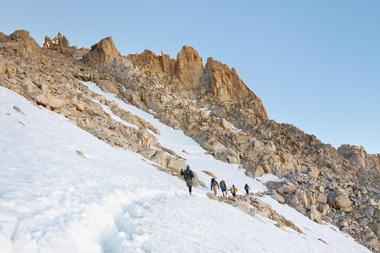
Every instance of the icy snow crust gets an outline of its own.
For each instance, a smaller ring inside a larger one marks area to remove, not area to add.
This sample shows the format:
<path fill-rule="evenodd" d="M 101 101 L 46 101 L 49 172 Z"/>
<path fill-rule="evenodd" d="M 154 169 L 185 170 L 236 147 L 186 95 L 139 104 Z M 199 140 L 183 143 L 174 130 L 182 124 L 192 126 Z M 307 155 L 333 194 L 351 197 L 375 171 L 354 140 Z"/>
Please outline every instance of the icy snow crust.
<path fill-rule="evenodd" d="M 316 224 L 287 206 L 279 204 L 269 197 L 264 199 L 277 210 L 298 224 L 306 234 L 300 234 L 290 229 L 278 229 L 272 222 L 257 215 L 252 217 L 231 206 L 208 199 L 205 195 L 205 189 L 195 188 L 195 196 L 189 196 L 183 181 L 159 171 L 135 153 L 112 147 L 79 128 L 60 115 L 35 106 L 19 95 L 0 86 L 0 253 L 15 252 L 368 252 L 364 247 L 354 242 L 352 238 L 333 230 L 329 226 Z M 181 132 L 164 126 L 151 115 L 112 97 L 122 107 L 144 118 L 159 128 L 161 134 L 157 136 L 162 144 L 176 151 L 186 150 L 187 154 L 181 153 L 198 172 L 202 169 L 210 169 L 228 182 L 241 183 L 244 175 L 236 166 L 213 160 L 193 141 Z M 266 188 L 258 182 L 245 178 L 257 192 Z M 75 150 L 84 151 L 86 158 L 79 156 Z M 12 106 L 20 108 L 26 115 L 15 111 Z M 320 242 L 319 238 L 323 239 L 327 244 Z"/>

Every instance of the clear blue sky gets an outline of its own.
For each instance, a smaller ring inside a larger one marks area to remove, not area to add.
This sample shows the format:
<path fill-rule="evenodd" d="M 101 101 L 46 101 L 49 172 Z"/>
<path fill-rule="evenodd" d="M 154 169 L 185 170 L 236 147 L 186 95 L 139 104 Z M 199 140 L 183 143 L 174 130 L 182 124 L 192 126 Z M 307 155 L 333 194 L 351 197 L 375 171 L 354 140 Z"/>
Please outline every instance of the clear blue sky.
<path fill-rule="evenodd" d="M 323 141 L 338 146 L 344 143 L 361 144 L 371 153 L 380 153 L 380 0 L 352 0 L 246 1 L 215 0 L 173 1 L 24 1 L 12 0 L 1 2 L 0 31 L 9 34 L 15 29 L 26 28 L 40 43 L 45 35 L 53 36 L 58 30 L 66 35 L 72 44 L 89 47 L 103 37 L 111 35 L 123 54 L 139 52 L 146 48 L 158 53 L 161 49 L 174 57 L 183 44 L 193 45 L 205 59 L 210 56 L 236 68 L 242 79 L 262 99 L 270 117 L 280 122 L 292 123 L 305 131 L 316 135 Z"/>

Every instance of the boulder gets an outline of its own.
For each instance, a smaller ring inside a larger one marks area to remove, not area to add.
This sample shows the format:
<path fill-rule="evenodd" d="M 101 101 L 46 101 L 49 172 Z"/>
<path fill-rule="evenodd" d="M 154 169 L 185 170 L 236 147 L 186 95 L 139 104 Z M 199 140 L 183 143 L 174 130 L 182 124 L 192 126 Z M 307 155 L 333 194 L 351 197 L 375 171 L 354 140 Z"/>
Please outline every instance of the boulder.
<path fill-rule="evenodd" d="M 22 82 L 22 86 L 23 86 L 25 91 L 29 94 L 32 94 L 37 92 L 41 90 L 33 83 L 33 81 L 29 78 L 25 78 Z"/>
<path fill-rule="evenodd" d="M 127 93 L 126 97 L 128 102 L 133 105 L 141 109 L 146 110 L 147 108 L 146 104 L 142 101 L 140 95 L 136 92 L 131 90 L 127 90 L 126 93 Z"/>
<path fill-rule="evenodd" d="M 155 154 L 157 150 L 153 148 L 146 148 L 139 153 L 144 157 L 148 159 L 152 158 Z"/>
<path fill-rule="evenodd" d="M 269 173 L 270 170 L 269 170 L 267 165 L 263 164 L 258 166 L 257 166 L 254 171 L 253 176 L 256 177 L 260 177 L 268 173 Z"/>
<path fill-rule="evenodd" d="M 203 147 L 207 150 L 214 153 L 221 153 L 225 151 L 226 149 L 226 147 L 218 141 L 214 140 L 210 140 L 207 142 L 203 143 Z"/>
<path fill-rule="evenodd" d="M 322 224 L 322 221 L 321 214 L 317 209 L 315 205 L 312 205 L 308 214 L 311 220 L 312 220 L 318 223 Z"/>
<path fill-rule="evenodd" d="M 286 203 L 285 202 L 285 198 L 277 192 L 275 190 L 270 196 L 277 201 L 282 204 Z"/>
<path fill-rule="evenodd" d="M 223 118 L 221 118 L 221 124 L 223 128 L 228 129 L 226 130 L 234 131 L 235 129 L 234 125 L 232 124 L 228 121 Z"/>
<path fill-rule="evenodd" d="M 52 95 L 48 94 L 42 94 L 35 97 L 37 104 L 42 105 L 46 107 L 48 106 L 52 109 L 54 110 L 59 109 L 64 105 L 64 101 Z"/>
<path fill-rule="evenodd" d="M 173 170 L 178 173 L 182 170 L 181 169 L 185 168 L 186 164 L 185 160 L 173 157 L 172 157 L 168 159 L 167 167 L 172 170 Z"/>
<path fill-rule="evenodd" d="M 76 110 L 80 112 L 84 111 L 85 107 L 85 104 L 79 101 L 75 101 L 74 103 L 73 101 L 73 104 Z"/>
<path fill-rule="evenodd" d="M 97 79 L 96 83 L 103 91 L 115 94 L 118 94 L 119 92 L 119 85 L 117 83 L 107 80 L 100 80 L 102 79 L 98 80 Z"/>
<path fill-rule="evenodd" d="M 310 168 L 309 169 L 308 175 L 312 178 L 315 179 L 317 179 L 320 174 L 320 170 L 318 168 L 312 167 Z"/>
<path fill-rule="evenodd" d="M 345 211 L 351 211 L 352 203 L 347 194 L 343 193 L 334 193 L 329 196 L 329 202 L 331 206 L 338 210 Z"/>
<path fill-rule="evenodd" d="M 162 167 L 166 168 L 167 166 L 167 161 L 170 156 L 169 154 L 163 151 L 159 150 L 158 149 L 154 156 L 150 158 L 151 161 L 157 164 Z"/>
<path fill-rule="evenodd" d="M 327 202 L 327 196 L 325 194 L 321 193 L 319 193 L 317 198 L 317 202 L 324 204 L 328 203 Z"/>

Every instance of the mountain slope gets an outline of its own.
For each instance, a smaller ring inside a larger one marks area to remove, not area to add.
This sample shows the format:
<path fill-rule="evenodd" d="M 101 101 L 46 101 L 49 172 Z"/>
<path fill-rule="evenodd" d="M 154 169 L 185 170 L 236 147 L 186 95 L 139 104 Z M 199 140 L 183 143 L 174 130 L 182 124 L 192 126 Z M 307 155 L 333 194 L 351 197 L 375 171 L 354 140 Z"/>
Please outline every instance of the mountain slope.
<path fill-rule="evenodd" d="M 60 115 L 104 145 L 111 145 L 114 149 L 103 149 L 90 156 L 87 150 L 77 149 L 73 146 L 68 150 L 58 148 L 53 154 L 48 150 L 63 146 L 53 143 L 54 138 L 63 141 L 66 135 L 71 137 L 67 141 L 79 144 L 87 138 L 81 135 L 72 135 L 70 129 L 58 133 L 55 129 L 32 128 L 30 132 L 11 132 L 8 124 L 2 124 L 4 139 L 16 147 L 21 143 L 34 148 L 9 152 L 5 141 L 1 147 L 7 156 L 4 182 L 17 182 L 18 171 L 23 179 L 50 172 L 65 185 L 75 183 L 77 178 L 87 184 L 87 176 L 92 180 L 85 193 L 80 187 L 75 189 L 85 199 L 93 193 L 100 199 L 113 194 L 111 189 L 120 187 L 113 180 L 128 184 L 128 180 L 136 181 L 135 187 L 142 188 L 154 180 L 143 180 L 133 171 L 148 165 L 149 170 L 145 170 L 144 175 L 154 168 L 172 176 L 173 180 L 181 179 L 180 170 L 189 163 L 196 173 L 195 183 L 200 194 L 225 203 L 252 217 L 265 217 L 278 227 L 298 231 L 297 240 L 305 234 L 339 251 L 341 234 L 319 224 L 332 223 L 370 249 L 376 251 L 380 250 L 379 238 L 380 232 L 379 156 L 366 154 L 362 149 L 344 145 L 338 150 L 289 124 L 279 124 L 269 119 L 260 100 L 240 79 L 235 70 L 209 57 L 205 66 L 195 49 L 185 45 L 174 60 L 165 54 L 157 55 L 147 50 L 139 54 L 122 56 L 109 36 L 88 49 L 70 46 L 66 37 L 59 34 L 52 40 L 46 38 L 42 48 L 24 31 L 17 31 L 8 36 L 0 33 L 0 86 L 10 89 L 54 115 Z M 248 196 L 239 195 L 237 199 L 216 198 L 207 194 L 206 188 L 211 176 L 226 180 L 228 185 L 235 184 L 241 189 L 245 183 L 249 183 L 254 193 Z M 22 217 L 15 214 L 4 219 L 4 223 L 12 222 L 4 240 L 16 247 L 29 247 L 26 239 L 14 244 L 18 228 L 17 224 Z M 118 161 L 110 166 L 133 165 L 126 174 L 116 174 L 105 162 L 91 159 L 105 157 Z M 28 184 L 12 186 L 15 191 L 20 187 L 20 196 L 41 187 L 37 179 Z M 20 170 L 13 171 L 10 164 L 18 162 L 16 153 L 23 154 L 24 164 L 18 164 Z M 27 175 L 22 166 L 35 164 L 41 167 L 41 171 L 33 170 Z M 19 204 L 17 198 L 5 200 L 5 207 Z M 26 233 L 19 238 L 30 237 L 32 225 L 25 224 Z M 128 151 L 128 156 L 112 154 L 111 150 Z M 49 209 L 54 213 L 61 208 L 58 203 Z M 15 115 L 22 116 L 20 107 L 14 107 Z M 58 173 L 54 168 L 59 162 L 64 165 Z M 114 246 L 112 242 L 109 246 L 100 245 L 107 252 Z M 137 157 L 143 160 L 145 165 L 134 163 Z M 338 244 L 328 240 L 336 235 Z M 111 178 L 107 181 L 103 176 L 102 170 Z M 65 187 L 63 193 L 71 195 L 69 188 Z M 98 168 L 93 171 L 84 169 L 89 166 Z M 49 143 L 48 147 L 42 145 L 40 140 Z M 180 187 L 183 192 L 184 184 L 176 181 Z M 114 237 L 106 237 L 105 241 L 113 241 Z M 48 176 L 40 182 L 51 181 Z M 174 186 L 165 190 L 177 191 Z M 97 222 L 98 218 L 91 218 L 90 222 Z M 25 195 L 21 202 L 30 198 Z M 103 209 L 105 204 L 100 204 L 98 208 Z M 147 225 L 156 222 L 153 218 Z M 296 211 L 283 203 L 293 206 Z M 71 166 L 76 170 L 66 170 Z M 137 194 L 142 200 L 146 197 Z M 171 210 L 170 206 L 161 209 Z M 39 209 L 31 208 L 32 213 Z M 54 124 L 58 130 L 61 125 Z M 92 238 L 86 240 L 99 242 Z M 5 188 L 0 194 L 7 193 Z M 21 121 L 20 126 L 26 125 Z"/>
<path fill-rule="evenodd" d="M 290 229 L 280 229 L 270 220 L 258 216 L 252 217 L 233 207 L 207 198 L 204 189 L 197 187 L 195 196 L 188 196 L 183 182 L 158 170 L 144 161 L 142 157 L 132 152 L 112 147 L 77 127 L 64 118 L 41 108 L 36 107 L 12 91 L 0 87 L 0 116 L 3 123 L 0 128 L 1 148 L 1 196 L 0 200 L 1 226 L 1 252 L 151 252 L 196 252 L 304 252 L 310 248 L 315 252 L 368 252 L 365 248 L 354 242 L 351 238 L 333 230 L 328 226 L 315 224 L 300 214 L 282 206 L 283 212 L 295 219 L 301 224 L 305 234 L 300 234 Z M 178 143 L 186 142 L 188 138 L 183 135 Z M 220 168 L 215 167 L 216 174 Z"/>

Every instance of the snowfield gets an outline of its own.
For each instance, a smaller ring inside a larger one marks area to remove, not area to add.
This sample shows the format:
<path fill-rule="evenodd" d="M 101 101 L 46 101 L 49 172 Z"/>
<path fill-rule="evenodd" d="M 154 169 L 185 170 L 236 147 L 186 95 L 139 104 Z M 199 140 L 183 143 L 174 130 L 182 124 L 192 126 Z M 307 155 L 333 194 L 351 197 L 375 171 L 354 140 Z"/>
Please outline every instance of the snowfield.
<path fill-rule="evenodd" d="M 300 234 L 291 229 L 278 229 L 272 221 L 258 216 L 252 217 L 229 205 L 208 199 L 205 194 L 208 189 L 194 188 L 195 195 L 189 196 L 183 181 L 157 170 L 140 155 L 108 145 L 75 125 L 63 117 L 40 107 L 35 106 L 18 94 L 0 86 L 0 253 L 24 252 L 196 252 L 369 252 L 366 248 L 358 244 L 351 238 L 330 225 L 316 224 L 286 205 L 281 205 L 269 197 L 262 198 L 279 212 L 300 226 L 305 234 Z M 265 190 L 265 186 L 251 178 L 247 178 L 237 165 L 227 164 L 213 159 L 195 142 L 183 134 L 162 124 L 150 114 L 142 111 L 116 98 L 111 94 L 104 93 L 121 107 L 147 120 L 160 130 L 159 140 L 162 145 L 175 151 L 184 157 L 205 182 L 209 183 L 210 177 L 200 171 L 207 169 L 215 173 L 219 179 L 224 178 L 228 184 L 234 183 L 242 188 L 242 184 L 248 182 L 255 191 Z M 94 84 L 85 83 L 101 95 L 102 93 Z"/>

